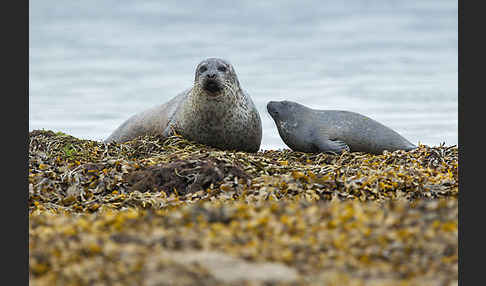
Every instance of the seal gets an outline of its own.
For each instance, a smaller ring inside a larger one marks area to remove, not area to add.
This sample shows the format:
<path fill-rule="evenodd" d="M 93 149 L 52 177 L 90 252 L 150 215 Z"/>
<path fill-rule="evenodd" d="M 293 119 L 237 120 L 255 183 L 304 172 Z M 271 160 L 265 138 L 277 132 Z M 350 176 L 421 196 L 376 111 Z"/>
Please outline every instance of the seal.
<path fill-rule="evenodd" d="M 267 109 L 269 113 L 274 120 L 281 138 L 292 150 L 310 153 L 329 152 L 341 154 L 344 150 L 352 152 L 364 152 L 376 154 L 382 154 L 384 150 L 392 151 L 399 150 L 404 150 L 408 151 L 417 148 L 417 147 L 392 129 L 368 117 L 354 112 L 337 110 L 324 110 L 312 109 L 298 103 L 290 101 L 270 101 L 267 105 Z"/>
<path fill-rule="evenodd" d="M 233 66 L 226 60 L 215 58 L 208 58 L 198 64 L 195 71 L 195 78 L 192 88 L 185 90 L 167 102 L 134 115 L 127 120 L 112 133 L 104 142 L 124 142 L 142 135 L 160 135 L 165 138 L 174 134 L 180 134 L 186 139 L 225 150 L 231 150 L 251 152 L 257 152 L 260 148 L 262 136 L 262 126 L 259 113 L 249 94 L 242 89 Z"/>

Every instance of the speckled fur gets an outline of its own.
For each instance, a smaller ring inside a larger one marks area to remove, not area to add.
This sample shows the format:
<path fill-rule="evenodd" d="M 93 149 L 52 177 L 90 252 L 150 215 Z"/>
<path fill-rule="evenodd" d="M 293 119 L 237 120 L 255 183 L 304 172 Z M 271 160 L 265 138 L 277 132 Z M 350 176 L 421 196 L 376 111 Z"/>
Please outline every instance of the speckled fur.
<path fill-rule="evenodd" d="M 124 123 L 125 127 L 117 129 L 106 141 L 120 141 L 120 139 L 134 138 L 134 135 L 139 134 L 138 130 L 143 130 L 144 133 L 159 134 L 166 136 L 172 135 L 174 131 L 188 139 L 211 146 L 227 150 L 235 150 L 251 152 L 257 152 L 260 147 L 262 135 L 261 119 L 257 110 L 249 95 L 241 89 L 237 76 L 231 64 L 221 59 L 210 58 L 201 62 L 196 69 L 194 84 L 192 88 L 182 93 L 165 104 L 135 116 Z M 203 87 L 211 72 L 216 77 L 213 81 L 218 83 L 221 89 L 215 92 L 210 92 Z M 228 69 L 223 72 L 216 69 L 222 65 Z M 202 73 L 200 69 L 204 64 L 208 70 Z"/>

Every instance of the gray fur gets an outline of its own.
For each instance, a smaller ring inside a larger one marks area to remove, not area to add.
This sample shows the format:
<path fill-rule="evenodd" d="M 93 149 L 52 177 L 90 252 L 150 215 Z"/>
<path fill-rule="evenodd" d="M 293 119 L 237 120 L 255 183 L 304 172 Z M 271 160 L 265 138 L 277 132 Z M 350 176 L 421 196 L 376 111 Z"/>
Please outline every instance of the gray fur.
<path fill-rule="evenodd" d="M 174 131 L 186 138 L 204 144 L 222 149 L 255 152 L 259 151 L 262 135 L 261 119 L 256 107 L 250 97 L 241 87 L 233 67 L 230 63 L 221 59 L 210 58 L 200 62 L 196 69 L 194 84 L 192 88 L 185 91 L 175 97 L 168 102 L 135 115 L 130 118 L 117 129 L 113 133 L 105 142 L 123 142 L 144 134 L 161 135 L 165 137 L 172 135 Z"/>
<path fill-rule="evenodd" d="M 400 150 L 411 150 L 417 147 L 399 134 L 388 127 L 370 118 L 360 114 L 348 111 L 332 110 L 322 110 L 312 109 L 298 103 L 289 101 L 270 101 L 267 105 L 267 109 L 277 125 L 278 131 L 282 139 L 292 150 L 310 153 L 327 152 L 341 153 L 344 149 L 353 152 L 364 152 L 376 154 L 381 154 L 385 150 L 391 151 Z"/>

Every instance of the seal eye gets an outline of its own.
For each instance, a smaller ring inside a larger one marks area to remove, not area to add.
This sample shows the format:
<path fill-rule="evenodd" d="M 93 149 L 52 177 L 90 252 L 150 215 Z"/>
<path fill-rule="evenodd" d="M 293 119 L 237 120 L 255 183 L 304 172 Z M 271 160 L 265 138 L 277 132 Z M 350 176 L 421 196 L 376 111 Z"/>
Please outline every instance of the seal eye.
<path fill-rule="evenodd" d="M 201 68 L 200 66 L 199 72 L 202 73 L 206 71 L 207 71 L 207 67 L 206 66 L 202 66 Z"/>
<path fill-rule="evenodd" d="M 227 68 L 224 66 L 219 66 L 218 69 L 218 71 L 222 72 L 226 72 Z"/>

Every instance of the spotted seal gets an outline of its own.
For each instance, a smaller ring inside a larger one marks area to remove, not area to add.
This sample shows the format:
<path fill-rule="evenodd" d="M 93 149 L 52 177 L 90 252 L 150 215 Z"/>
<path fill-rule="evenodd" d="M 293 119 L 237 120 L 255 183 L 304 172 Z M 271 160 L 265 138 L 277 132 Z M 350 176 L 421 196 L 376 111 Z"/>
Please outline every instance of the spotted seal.
<path fill-rule="evenodd" d="M 368 117 L 354 112 L 337 110 L 324 110 L 312 109 L 298 103 L 290 101 L 270 101 L 267 105 L 267 110 L 275 122 L 279 133 L 282 139 L 292 150 L 310 153 L 327 152 L 340 153 L 344 150 L 380 154 L 385 150 L 391 151 L 400 150 L 411 150 L 417 147 L 399 134 L 388 127 Z"/>
<path fill-rule="evenodd" d="M 195 78 L 192 88 L 188 89 L 161 105 L 149 109 L 134 115 L 127 120 L 112 133 L 104 142 L 125 142 L 141 135 L 160 135 L 167 137 L 175 133 L 182 135 L 186 139 L 225 150 L 233 150 L 251 152 L 257 152 L 261 146 L 262 130 L 261 120 L 257 109 L 249 95 L 241 87 L 233 66 L 226 60 L 215 58 L 208 58 L 198 64 L 195 71 Z"/>

